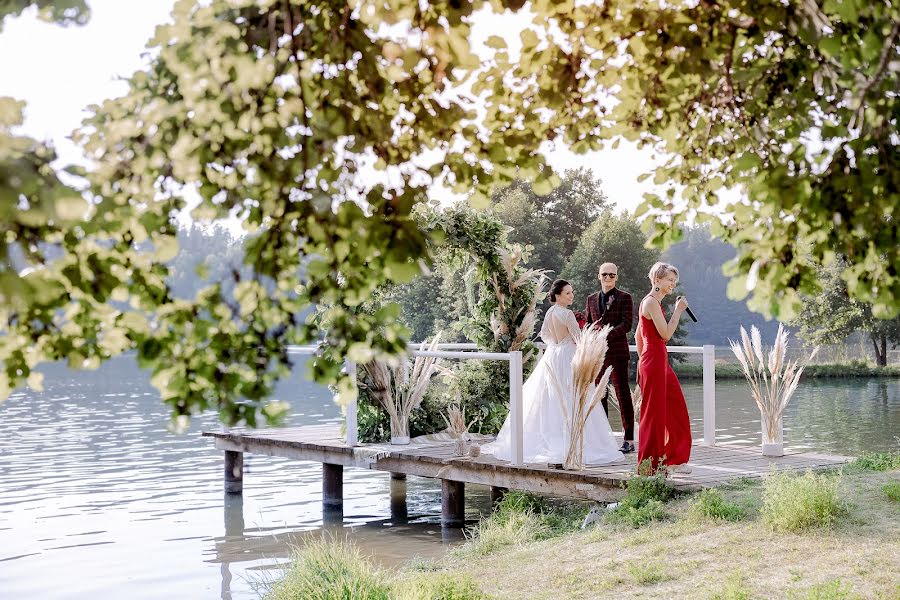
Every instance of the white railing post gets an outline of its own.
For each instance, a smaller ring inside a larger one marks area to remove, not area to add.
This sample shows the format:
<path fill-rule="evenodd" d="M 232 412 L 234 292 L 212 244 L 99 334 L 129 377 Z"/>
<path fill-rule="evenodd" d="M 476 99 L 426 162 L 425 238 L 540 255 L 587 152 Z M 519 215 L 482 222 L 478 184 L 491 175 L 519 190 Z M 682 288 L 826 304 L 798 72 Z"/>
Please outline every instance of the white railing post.
<path fill-rule="evenodd" d="M 716 421 L 715 414 L 715 345 L 703 345 L 703 422 L 704 444 L 708 446 L 715 446 Z"/>
<path fill-rule="evenodd" d="M 509 361 L 510 407 L 511 441 L 511 465 L 523 465 L 523 409 L 522 405 L 523 397 L 523 360 L 521 351 L 514 351 L 509 353 Z"/>
<path fill-rule="evenodd" d="M 348 360 L 345 363 L 345 371 L 353 383 L 353 395 L 351 401 L 347 403 L 345 410 L 345 427 L 346 433 L 345 442 L 348 447 L 354 447 L 358 445 L 358 436 L 357 403 L 358 397 L 357 376 L 357 367 L 355 362 Z"/>

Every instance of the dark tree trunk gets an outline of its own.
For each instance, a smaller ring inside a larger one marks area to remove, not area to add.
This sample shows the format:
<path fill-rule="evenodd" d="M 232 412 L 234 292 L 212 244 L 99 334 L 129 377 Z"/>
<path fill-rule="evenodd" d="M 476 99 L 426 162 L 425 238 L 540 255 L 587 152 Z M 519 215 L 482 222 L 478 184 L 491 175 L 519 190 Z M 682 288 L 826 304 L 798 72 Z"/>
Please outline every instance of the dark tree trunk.
<path fill-rule="evenodd" d="M 887 367 L 887 336 L 884 334 L 870 334 L 875 353 L 877 367 Z"/>

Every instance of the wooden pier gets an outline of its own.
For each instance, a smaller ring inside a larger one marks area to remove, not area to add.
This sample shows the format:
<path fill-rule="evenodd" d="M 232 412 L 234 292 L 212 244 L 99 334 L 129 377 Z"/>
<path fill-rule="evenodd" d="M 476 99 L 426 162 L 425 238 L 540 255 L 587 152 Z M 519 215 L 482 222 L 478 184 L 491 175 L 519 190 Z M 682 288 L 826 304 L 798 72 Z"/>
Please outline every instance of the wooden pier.
<path fill-rule="evenodd" d="M 622 484 L 636 472 L 636 454 L 631 452 L 622 462 L 600 466 L 590 466 L 580 471 L 568 471 L 541 464 L 512 465 L 486 454 L 475 458 L 454 456 L 453 443 L 431 443 L 394 446 L 387 444 L 364 444 L 348 446 L 338 424 L 252 431 L 204 432 L 203 436 L 215 438 L 216 448 L 225 451 L 225 492 L 241 494 L 243 483 L 243 452 L 323 463 L 323 508 L 326 513 L 341 513 L 343 500 L 343 471 L 344 467 L 363 468 L 389 472 L 396 478 L 412 475 L 440 479 L 442 483 L 442 523 L 449 527 L 462 526 L 464 519 L 464 484 L 469 483 L 490 486 L 493 497 L 498 497 L 507 489 L 604 501 L 616 500 L 623 493 Z M 669 480 L 676 489 L 690 491 L 719 486 L 741 478 L 757 478 L 767 475 L 773 469 L 795 471 L 826 469 L 846 463 L 849 457 L 807 452 L 789 452 L 778 458 L 763 457 L 758 447 L 694 444 L 691 457 L 692 473 L 672 475 Z"/>

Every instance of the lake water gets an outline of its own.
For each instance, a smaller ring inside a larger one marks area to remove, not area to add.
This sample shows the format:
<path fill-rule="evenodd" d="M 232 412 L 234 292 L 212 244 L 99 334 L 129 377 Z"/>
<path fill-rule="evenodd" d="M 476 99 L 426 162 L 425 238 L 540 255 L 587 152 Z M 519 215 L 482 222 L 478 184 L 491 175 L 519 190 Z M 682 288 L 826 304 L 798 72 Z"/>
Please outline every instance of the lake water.
<path fill-rule="evenodd" d="M 0 407 L 0 597 L 53 599 L 258 598 L 257 583 L 278 576 L 277 566 L 288 562 L 291 548 L 310 535 L 348 536 L 383 565 L 394 565 L 415 556 L 440 556 L 460 535 L 440 530 L 440 483 L 412 476 L 406 483 L 408 519 L 391 521 L 390 481 L 387 474 L 346 468 L 344 523 L 322 524 L 320 465 L 246 454 L 244 496 L 226 496 L 222 491 L 222 456 L 199 431 L 218 427 L 214 414 L 195 419 L 188 434 L 177 435 L 166 431 L 167 413 L 144 373 L 128 358 L 119 358 L 95 372 L 73 372 L 56 365 L 45 368 L 45 392 L 18 392 Z M 900 380 L 841 380 L 822 382 L 809 380 L 802 384 L 785 418 L 785 443 L 790 447 L 848 454 L 897 448 L 900 431 Z M 717 438 L 720 443 L 758 444 L 759 416 L 742 381 L 727 381 L 717 384 Z M 291 425 L 339 422 L 340 415 L 327 390 L 304 381 L 302 365 L 275 395 L 292 403 Z M 698 438 L 702 433 L 702 395 L 700 382 L 686 381 L 683 385 Z M 467 516 L 473 519 L 490 508 L 487 490 L 478 486 L 466 486 Z"/>

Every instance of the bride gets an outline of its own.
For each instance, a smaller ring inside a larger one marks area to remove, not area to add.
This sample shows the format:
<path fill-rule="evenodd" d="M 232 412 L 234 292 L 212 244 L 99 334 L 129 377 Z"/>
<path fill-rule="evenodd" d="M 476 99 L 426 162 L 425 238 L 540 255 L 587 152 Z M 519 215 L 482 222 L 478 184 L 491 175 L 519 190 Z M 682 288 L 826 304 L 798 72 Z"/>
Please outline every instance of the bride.
<path fill-rule="evenodd" d="M 547 347 L 536 367 L 523 386 L 523 446 L 524 462 L 557 464 L 564 462 L 569 440 L 565 416 L 561 405 L 561 399 L 570 413 L 574 402 L 572 391 L 572 362 L 581 331 L 574 315 L 567 307 L 572 304 L 574 297 L 573 287 L 566 280 L 555 280 L 551 287 L 549 298 L 553 304 L 546 313 L 540 334 Z M 585 426 L 583 459 L 585 464 L 605 464 L 624 459 L 603 410 L 593 410 Z M 494 442 L 485 446 L 483 451 L 503 460 L 511 460 L 511 425 L 509 415 Z M 566 397 L 560 399 L 551 379 L 550 370 L 554 374 Z"/>

